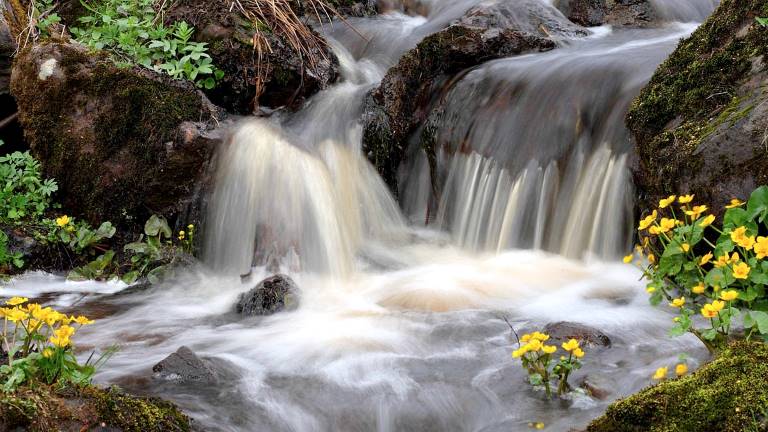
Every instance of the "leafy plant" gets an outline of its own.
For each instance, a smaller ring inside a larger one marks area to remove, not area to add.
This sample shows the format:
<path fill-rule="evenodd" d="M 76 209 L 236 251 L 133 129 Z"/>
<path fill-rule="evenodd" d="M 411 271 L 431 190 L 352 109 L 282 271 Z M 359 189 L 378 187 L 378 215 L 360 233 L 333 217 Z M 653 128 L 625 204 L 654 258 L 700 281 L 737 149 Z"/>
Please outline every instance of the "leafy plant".
<path fill-rule="evenodd" d="M 0 314 L 5 319 L 1 339 L 3 351 L 7 354 L 7 364 L 0 366 L 0 377 L 3 381 L 1 389 L 5 392 L 12 392 L 23 383 L 34 380 L 39 380 L 48 384 L 63 383 L 88 384 L 96 370 L 112 354 L 112 349 L 94 363 L 87 362 L 81 365 L 75 357 L 71 339 L 79 328 L 94 322 L 83 316 L 68 316 L 51 308 L 28 302 L 28 298 L 14 297 L 6 301 L 5 307 L 0 308 Z"/>
<path fill-rule="evenodd" d="M 125 283 L 131 283 L 145 274 L 151 283 L 157 283 L 169 269 L 166 263 L 172 262 L 176 252 L 171 242 L 172 232 L 165 218 L 153 214 L 145 224 L 144 233 L 137 242 L 127 244 L 123 249 L 133 254 L 131 258 L 132 269 L 122 277 Z"/>
<path fill-rule="evenodd" d="M 41 174 L 40 163 L 27 152 L 21 152 L 17 151 L 0 157 L 0 222 L 9 223 L 15 223 L 26 217 L 40 217 L 51 205 L 51 195 L 59 188 L 53 179 L 43 179 Z M 0 145 L 4 144 L 0 140 Z"/>
<path fill-rule="evenodd" d="M 545 343 L 551 337 L 547 334 L 536 331 L 530 334 L 523 334 L 518 343 L 519 347 L 511 353 L 514 358 L 520 358 L 523 368 L 527 370 L 529 383 L 535 387 L 543 387 L 548 398 L 552 395 L 552 379 L 557 382 L 557 394 L 561 396 L 571 391 L 568 379 L 571 373 L 582 366 L 580 359 L 584 356 L 584 352 L 579 345 L 579 341 L 572 339 L 566 342 L 562 343 L 561 347 L 567 355 L 562 355 L 556 362 L 554 354 L 558 349 L 555 345 L 546 345 Z"/>
<path fill-rule="evenodd" d="M 35 21 L 35 26 L 41 37 L 50 37 L 50 30 L 52 26 L 61 22 L 60 16 L 54 12 L 56 5 L 54 0 L 37 0 L 33 3 L 31 13 L 32 13 L 32 17 Z"/>
<path fill-rule="evenodd" d="M 91 13 L 78 19 L 82 27 L 72 28 L 71 31 L 78 41 L 92 48 L 111 52 L 119 65 L 128 66 L 136 64 L 169 75 L 175 79 L 185 79 L 195 82 L 198 87 L 209 89 L 215 87 L 217 80 L 223 79 L 223 72 L 213 65 L 206 43 L 191 41 L 195 29 L 183 20 L 165 26 L 155 10 L 153 0 L 108 0 L 96 2 L 81 1 L 82 5 Z"/>
<path fill-rule="evenodd" d="M 0 230 L 0 272 L 1 274 L 4 267 L 8 267 L 12 265 L 18 268 L 22 268 L 24 264 L 23 257 L 21 252 L 11 252 L 8 247 L 8 237 L 6 233 Z"/>
<path fill-rule="evenodd" d="M 762 185 L 752 193 L 748 203 L 735 199 L 728 205 L 720 228 L 715 223 L 716 217 L 708 213 L 707 205 L 692 205 L 693 195 L 670 196 L 660 201 L 658 209 L 654 210 L 639 223 L 641 243 L 634 254 L 625 257 L 625 262 L 630 262 L 637 256 L 644 276 L 649 282 L 646 289 L 652 304 L 659 305 L 664 299 L 679 313 L 670 334 L 679 336 L 689 331 L 700 338 L 711 351 L 716 351 L 735 335 L 734 329 L 740 324 L 744 329 L 746 340 L 758 337 L 768 341 L 768 296 L 765 289 L 768 279 L 768 198 L 768 187 Z"/>

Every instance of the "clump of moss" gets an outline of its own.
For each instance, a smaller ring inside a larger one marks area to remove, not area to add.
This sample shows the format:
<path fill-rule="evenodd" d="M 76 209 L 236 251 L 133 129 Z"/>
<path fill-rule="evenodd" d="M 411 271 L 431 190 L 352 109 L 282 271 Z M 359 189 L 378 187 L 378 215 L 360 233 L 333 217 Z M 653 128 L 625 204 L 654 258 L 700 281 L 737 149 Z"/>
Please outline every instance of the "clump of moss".
<path fill-rule="evenodd" d="M 689 376 L 661 383 L 612 404 L 604 415 L 591 423 L 587 432 L 613 432 L 634 431 L 661 432 L 716 431 L 723 432 L 768 431 L 768 344 L 740 342 L 732 345 L 716 359 Z"/>
<path fill-rule="evenodd" d="M 36 383 L 19 389 L 14 393 L 0 396 L 0 430 L 12 430 L 19 428 L 33 432 L 47 432 L 71 430 L 88 430 L 101 425 L 126 432 L 187 432 L 191 430 L 190 421 L 174 404 L 154 398 L 143 398 L 127 395 L 113 388 L 105 390 L 96 387 L 60 388 Z"/>

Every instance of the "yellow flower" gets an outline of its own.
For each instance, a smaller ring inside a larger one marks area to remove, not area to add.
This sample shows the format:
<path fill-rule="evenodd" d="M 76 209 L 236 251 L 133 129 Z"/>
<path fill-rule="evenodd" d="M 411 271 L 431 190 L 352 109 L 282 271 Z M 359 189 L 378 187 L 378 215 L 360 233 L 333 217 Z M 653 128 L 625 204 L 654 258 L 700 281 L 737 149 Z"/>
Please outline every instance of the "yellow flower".
<path fill-rule="evenodd" d="M 720 256 L 714 264 L 715 268 L 721 268 L 727 266 L 727 265 L 739 262 L 740 259 L 737 253 L 733 252 L 735 253 L 730 257 L 726 254 Z"/>
<path fill-rule="evenodd" d="M 709 262 L 713 257 L 713 256 L 712 252 L 709 252 L 700 258 L 699 265 L 702 266 L 703 266 Z"/>
<path fill-rule="evenodd" d="M 734 198 L 732 200 L 731 198 L 730 204 L 725 206 L 725 208 L 729 209 L 741 206 L 746 203 L 745 202 L 738 200 L 740 199 Z"/>
<path fill-rule="evenodd" d="M 546 425 L 542 422 L 538 422 L 533 426 L 538 430 L 543 430 L 545 426 Z"/>
<path fill-rule="evenodd" d="M 577 348 L 573 350 L 572 354 L 577 358 L 581 358 L 585 355 L 584 351 L 580 348 Z"/>
<path fill-rule="evenodd" d="M 532 351 L 534 352 L 539 350 L 542 348 L 543 344 L 540 340 L 536 339 L 532 339 L 527 345 L 527 349 L 528 351 Z"/>
<path fill-rule="evenodd" d="M 675 372 L 677 376 L 682 376 L 686 374 L 688 370 L 687 365 L 684 363 L 678 363 L 675 368 Z"/>
<path fill-rule="evenodd" d="M 14 306 L 20 305 L 24 303 L 28 302 L 28 298 L 24 297 L 12 297 L 12 298 L 8 300 L 5 302 L 7 305 Z"/>
<path fill-rule="evenodd" d="M 661 199 L 659 202 L 659 207 L 663 209 L 667 207 L 671 204 L 675 202 L 676 198 L 676 196 L 675 195 L 671 195 L 665 199 Z"/>
<path fill-rule="evenodd" d="M 574 339 L 570 339 L 569 341 L 562 343 L 562 347 L 565 351 L 570 352 L 574 350 L 579 348 L 579 344 L 578 340 Z"/>
<path fill-rule="evenodd" d="M 652 286 L 648 286 L 646 289 L 646 292 L 650 294 L 651 294 L 656 291 L 656 287 Z"/>
<path fill-rule="evenodd" d="M 703 218 L 699 224 L 700 227 L 704 228 L 712 224 L 715 220 L 716 219 L 714 215 L 711 214 Z"/>
<path fill-rule="evenodd" d="M 20 309 L 16 308 L 9 310 L 6 314 L 7 319 L 13 322 L 16 322 L 24 320 L 28 318 L 28 314 L 24 311 Z"/>
<path fill-rule="evenodd" d="M 678 322 L 680 321 L 680 317 L 674 317 L 673 320 L 673 322 Z"/>
<path fill-rule="evenodd" d="M 734 290 L 725 290 L 720 293 L 720 298 L 725 301 L 731 301 L 737 298 L 739 294 L 738 291 Z"/>
<path fill-rule="evenodd" d="M 55 219 L 56 224 L 60 227 L 64 227 L 68 225 L 70 222 L 70 218 L 66 215 L 64 215 L 59 217 Z"/>
<path fill-rule="evenodd" d="M 691 291 L 695 294 L 702 294 L 704 293 L 706 289 L 705 285 L 701 282 L 699 282 L 699 283 L 691 288 Z"/>
<path fill-rule="evenodd" d="M 194 226 L 193 224 L 189 224 L 187 227 L 188 230 L 190 231 L 194 230 Z"/>
<path fill-rule="evenodd" d="M 54 350 L 49 347 L 48 347 L 43 350 L 42 355 L 45 358 L 49 358 L 53 355 L 54 351 Z"/>
<path fill-rule="evenodd" d="M 92 324 L 96 321 L 92 320 L 91 320 L 84 316 L 80 316 L 76 317 L 72 316 L 71 318 L 70 316 L 70 322 L 74 322 L 81 325 L 87 325 Z"/>
<path fill-rule="evenodd" d="M 554 353 L 557 349 L 557 347 L 556 346 L 552 346 L 544 345 L 542 348 L 543 352 L 547 353 L 545 354 L 550 354 Z"/>
<path fill-rule="evenodd" d="M 663 218 L 660 221 L 659 227 L 659 231 L 663 233 L 667 232 L 672 229 L 677 225 L 677 219 Z"/>
<path fill-rule="evenodd" d="M 683 252 L 688 252 L 690 249 L 690 245 L 687 243 L 683 243 L 680 247 Z"/>
<path fill-rule="evenodd" d="M 681 308 L 685 303 L 685 299 L 684 297 L 680 297 L 680 298 L 673 299 L 671 303 L 668 304 L 671 306 L 677 308 Z"/>
<path fill-rule="evenodd" d="M 749 273 L 751 269 L 748 264 L 742 262 L 733 266 L 733 274 L 734 278 L 739 279 L 747 279 Z"/>
<path fill-rule="evenodd" d="M 544 333 L 541 333 L 537 331 L 536 331 L 530 336 L 534 339 L 536 339 L 542 342 L 547 341 L 550 337 L 550 336 Z"/>
<path fill-rule="evenodd" d="M 681 195 L 678 200 L 679 203 L 681 204 L 685 204 L 689 203 L 693 200 L 694 196 L 695 195 L 692 194 L 688 195 Z"/>
<path fill-rule="evenodd" d="M 686 215 L 690 216 L 694 219 L 698 218 L 698 217 L 709 209 L 706 205 L 698 205 L 700 206 L 695 206 L 690 210 L 686 210 L 685 213 Z"/>
<path fill-rule="evenodd" d="M 628 254 L 630 255 L 626 255 L 623 259 L 623 262 L 626 264 L 632 263 L 631 262 L 634 256 L 633 254 Z"/>
<path fill-rule="evenodd" d="M 649 263 L 651 264 L 655 264 L 656 260 L 654 254 L 650 253 L 647 258 Z"/>
<path fill-rule="evenodd" d="M 521 338 L 521 342 L 526 342 L 530 341 L 531 337 L 531 335 L 529 334 L 523 334 Z"/>
<path fill-rule="evenodd" d="M 753 247 L 754 252 L 756 253 L 758 259 L 762 259 L 768 255 L 768 237 L 758 236 L 755 244 Z"/>
<path fill-rule="evenodd" d="M 525 354 L 525 350 L 522 349 L 522 346 L 521 348 L 513 351 L 512 353 L 512 357 L 514 358 L 518 358 Z"/>
<path fill-rule="evenodd" d="M 751 250 L 755 244 L 755 236 L 746 236 L 742 238 L 736 243 L 740 246 L 748 250 Z"/>
<path fill-rule="evenodd" d="M 641 231 L 646 229 L 651 226 L 656 219 L 658 215 L 657 211 L 655 209 L 652 213 L 640 221 L 638 228 Z"/>
<path fill-rule="evenodd" d="M 185 234 L 185 231 L 181 230 L 180 232 L 179 230 L 179 235 L 182 236 L 186 235 Z"/>
<path fill-rule="evenodd" d="M 652 226 L 648 229 L 648 233 L 651 235 L 657 235 L 661 233 L 661 231 L 659 227 L 655 225 L 653 226 Z"/>
<path fill-rule="evenodd" d="M 737 243 L 746 236 L 746 232 L 747 228 L 745 226 L 741 226 L 732 230 L 730 234 L 731 240 L 735 243 Z"/>
<path fill-rule="evenodd" d="M 659 367 L 655 372 L 653 376 L 654 381 L 655 380 L 662 380 L 666 378 L 668 372 L 668 368 L 666 367 Z"/>
<path fill-rule="evenodd" d="M 61 337 L 56 335 L 49 337 L 49 341 L 54 345 L 58 347 L 63 348 L 67 347 L 71 342 L 69 338 L 67 337 Z"/>

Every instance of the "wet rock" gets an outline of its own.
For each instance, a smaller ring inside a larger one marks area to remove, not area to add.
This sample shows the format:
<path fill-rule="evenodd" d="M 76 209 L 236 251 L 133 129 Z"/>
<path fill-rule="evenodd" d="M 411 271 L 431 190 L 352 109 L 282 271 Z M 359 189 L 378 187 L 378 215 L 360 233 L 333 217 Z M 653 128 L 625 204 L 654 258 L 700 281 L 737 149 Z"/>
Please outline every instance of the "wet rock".
<path fill-rule="evenodd" d="M 258 50 L 254 48 L 254 26 L 244 17 L 231 8 L 231 2 L 212 2 L 205 0 L 185 0 L 174 3 L 164 16 L 167 22 L 183 20 L 196 27 L 195 39 L 208 43 L 209 51 L 215 65 L 224 72 L 224 79 L 215 89 L 205 92 L 213 102 L 233 113 L 250 114 L 262 107 L 273 108 L 286 107 L 292 109 L 299 108 L 305 99 L 335 81 L 338 76 L 338 61 L 319 35 L 310 30 L 319 43 L 312 50 L 312 56 L 302 56 L 291 47 L 286 38 L 264 29 L 260 31 L 269 47 Z"/>
<path fill-rule="evenodd" d="M 487 16 L 482 16 L 478 13 L 474 15 L 467 15 L 465 24 L 460 21 L 435 34 L 428 36 L 413 49 L 406 53 L 394 67 L 389 70 L 379 86 L 369 94 L 364 102 L 363 115 L 364 130 L 363 147 L 368 157 L 394 192 L 397 188 L 396 172 L 403 158 L 408 138 L 428 118 L 434 95 L 440 95 L 438 90 L 456 74 L 486 61 L 531 51 L 546 51 L 554 48 L 554 42 L 541 36 L 511 28 L 491 27 L 499 23 L 508 24 L 514 21 L 509 17 L 492 20 Z"/>
<path fill-rule="evenodd" d="M 579 386 L 580 387 L 587 391 L 590 396 L 599 400 L 605 400 L 610 396 L 612 392 L 610 389 L 612 383 L 605 379 L 603 379 L 598 375 L 596 376 L 590 376 L 584 377 Z"/>
<path fill-rule="evenodd" d="M 107 220 L 119 226 L 140 225 L 153 213 L 165 215 L 169 220 L 199 203 L 201 185 L 206 184 L 206 168 L 215 148 L 221 143 L 222 133 L 217 117 L 223 116 L 191 83 L 174 80 L 140 68 L 118 68 L 103 55 L 94 54 L 77 44 L 49 42 L 29 47 L 18 55 L 13 68 L 11 87 L 18 104 L 19 116 L 32 152 L 42 163 L 45 175 L 56 179 L 59 186 L 59 197 L 66 212 L 84 217 L 95 225 Z"/>
<path fill-rule="evenodd" d="M 212 383 L 216 381 L 215 373 L 210 364 L 200 358 L 186 346 L 182 346 L 175 352 L 170 355 L 160 362 L 153 366 L 154 377 L 159 379 L 181 383 L 199 382 L 208 383 Z"/>
<path fill-rule="evenodd" d="M 612 342 L 608 336 L 596 328 L 577 323 L 569 322 L 558 322 L 547 324 L 542 332 L 550 335 L 551 338 L 558 341 L 566 341 L 570 339 L 575 339 L 592 346 L 609 348 Z"/>
<path fill-rule="evenodd" d="M 257 315 L 268 315 L 285 309 L 290 310 L 298 307 L 298 290 L 293 280 L 285 275 L 279 274 L 263 280 L 254 288 L 247 292 L 240 295 L 236 307 L 236 311 L 241 314 L 248 316 Z"/>
<path fill-rule="evenodd" d="M 606 24 L 624 27 L 646 27 L 653 24 L 657 21 L 657 14 L 649 0 L 555 0 L 554 5 L 559 9 L 573 22 L 585 26 L 598 26 Z"/>
<path fill-rule="evenodd" d="M 697 203 L 706 203 L 716 215 L 722 214 L 724 205 L 734 197 L 747 198 L 753 189 L 768 182 L 768 152 L 766 148 L 766 131 L 768 127 L 768 97 L 762 88 L 768 79 L 765 60 L 768 49 L 768 32 L 753 20 L 755 16 L 762 16 L 768 5 L 766 0 L 724 0 L 712 16 L 688 38 L 684 40 L 661 66 L 633 104 L 627 116 L 627 124 L 634 137 L 637 156 L 632 168 L 639 198 L 638 205 L 641 211 L 657 207 L 658 199 L 673 193 L 694 193 Z"/>

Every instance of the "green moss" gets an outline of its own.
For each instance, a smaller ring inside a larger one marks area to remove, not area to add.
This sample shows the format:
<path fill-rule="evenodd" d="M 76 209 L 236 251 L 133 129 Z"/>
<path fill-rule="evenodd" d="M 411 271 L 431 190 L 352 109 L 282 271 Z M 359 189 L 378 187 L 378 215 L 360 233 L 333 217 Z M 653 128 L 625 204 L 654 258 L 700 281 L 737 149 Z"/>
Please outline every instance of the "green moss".
<path fill-rule="evenodd" d="M 70 387 L 62 388 L 35 383 L 19 389 L 15 393 L 0 395 L 0 430 L 13 430 L 17 428 L 34 432 L 50 432 L 66 430 L 88 430 L 100 424 L 126 432 L 188 432 L 190 428 L 190 421 L 174 404 L 155 398 L 144 398 L 127 395 L 113 388 L 106 390 L 95 387 Z"/>
<path fill-rule="evenodd" d="M 710 431 L 727 432 L 764 431 L 768 430 L 766 415 L 768 411 L 768 346 L 761 343 L 742 343 L 733 344 L 716 359 L 689 376 L 661 383 L 610 405 L 605 415 L 591 423 L 587 432 L 622 432 L 626 431 L 669 432 Z"/>

